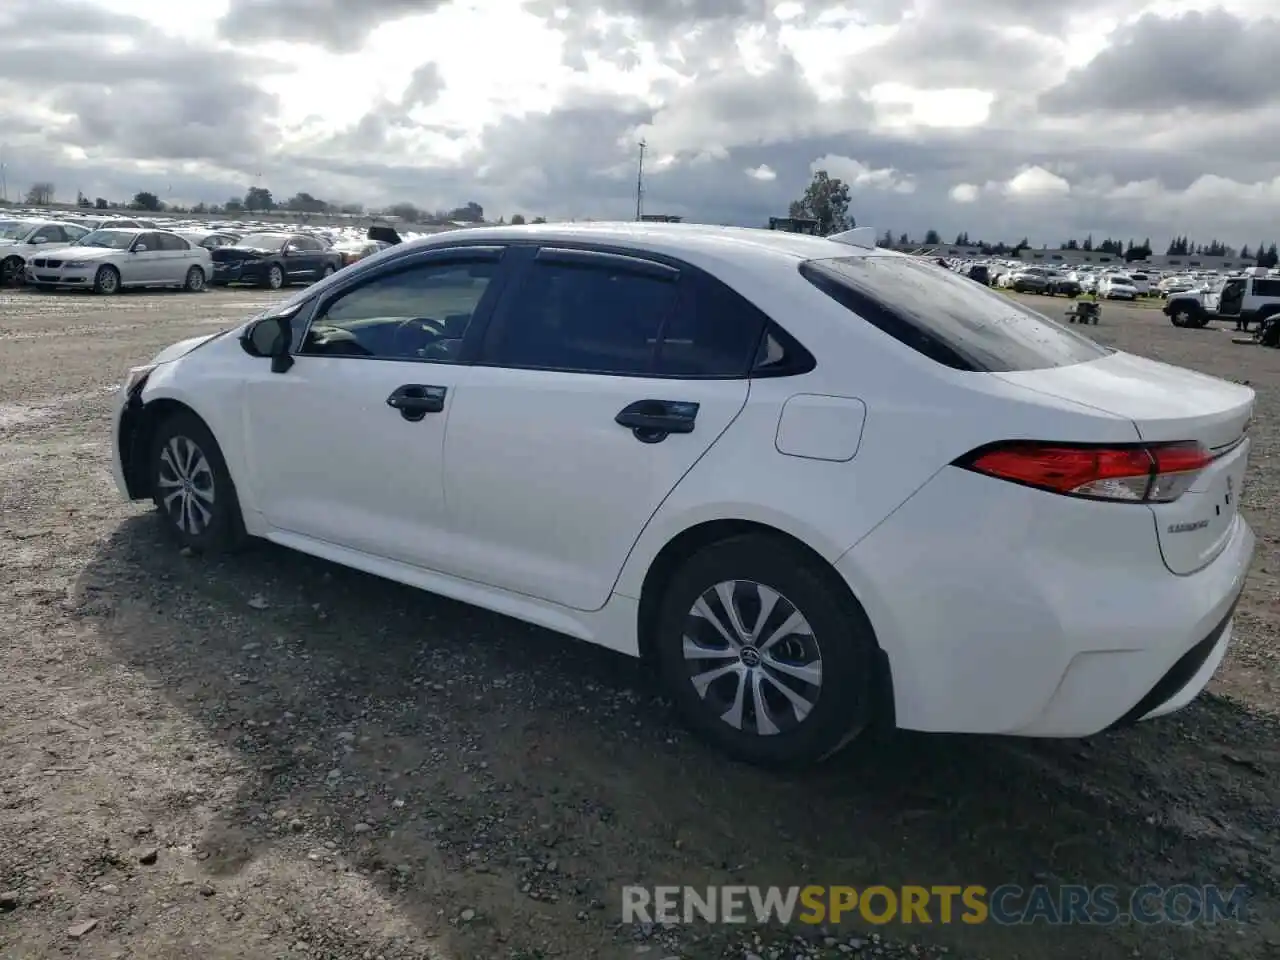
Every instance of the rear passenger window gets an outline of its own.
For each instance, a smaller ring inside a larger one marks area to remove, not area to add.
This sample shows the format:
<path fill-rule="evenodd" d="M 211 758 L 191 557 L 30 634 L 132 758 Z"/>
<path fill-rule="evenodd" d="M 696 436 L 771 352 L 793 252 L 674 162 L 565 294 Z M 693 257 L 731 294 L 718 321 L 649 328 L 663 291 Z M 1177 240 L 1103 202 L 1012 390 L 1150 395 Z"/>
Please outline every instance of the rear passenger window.
<path fill-rule="evenodd" d="M 653 370 L 659 331 L 675 304 L 678 288 L 674 278 L 580 263 L 534 262 L 528 277 L 503 318 L 502 325 L 486 355 L 487 362 L 502 366 L 620 374 L 646 374 Z"/>
<path fill-rule="evenodd" d="M 741 377 L 747 375 L 768 320 L 759 310 L 743 297 L 713 277 L 696 274 L 688 278 L 688 285 L 679 308 L 672 313 L 663 331 L 656 369 L 657 375 L 699 377 Z"/>

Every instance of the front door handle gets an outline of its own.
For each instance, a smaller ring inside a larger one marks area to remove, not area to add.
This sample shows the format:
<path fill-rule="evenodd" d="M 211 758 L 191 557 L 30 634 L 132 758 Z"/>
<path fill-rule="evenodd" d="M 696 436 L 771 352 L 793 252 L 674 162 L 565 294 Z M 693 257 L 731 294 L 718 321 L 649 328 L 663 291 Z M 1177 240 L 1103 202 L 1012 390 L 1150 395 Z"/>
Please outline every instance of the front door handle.
<path fill-rule="evenodd" d="M 615 423 L 632 430 L 636 439 L 646 443 L 658 443 L 672 433 L 687 434 L 693 432 L 699 407 L 699 403 L 651 399 L 632 402 L 615 416 Z"/>
<path fill-rule="evenodd" d="M 443 412 L 446 393 L 446 388 L 442 386 L 415 384 L 407 384 L 399 387 L 389 395 L 386 401 L 387 405 L 400 411 L 402 417 L 411 422 L 421 421 L 428 413 Z"/>

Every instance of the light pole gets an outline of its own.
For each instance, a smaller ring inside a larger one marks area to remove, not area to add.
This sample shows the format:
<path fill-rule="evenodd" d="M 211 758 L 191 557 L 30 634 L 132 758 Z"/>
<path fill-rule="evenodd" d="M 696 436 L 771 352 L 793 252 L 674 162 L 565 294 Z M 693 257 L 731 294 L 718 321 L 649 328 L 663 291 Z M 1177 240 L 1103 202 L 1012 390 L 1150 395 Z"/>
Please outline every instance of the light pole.
<path fill-rule="evenodd" d="M 643 178 L 643 171 L 644 155 L 646 147 L 646 142 L 642 140 L 638 143 L 639 150 L 639 157 L 636 190 L 636 213 L 635 218 L 639 222 L 642 218 Z"/>

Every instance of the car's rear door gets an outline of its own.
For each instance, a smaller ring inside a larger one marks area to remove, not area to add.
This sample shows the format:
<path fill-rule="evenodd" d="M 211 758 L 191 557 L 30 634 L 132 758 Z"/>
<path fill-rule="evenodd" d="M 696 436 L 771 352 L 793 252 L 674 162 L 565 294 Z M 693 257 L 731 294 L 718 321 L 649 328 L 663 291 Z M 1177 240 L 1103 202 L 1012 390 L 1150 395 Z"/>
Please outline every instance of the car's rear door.
<path fill-rule="evenodd" d="M 603 607 L 635 541 L 661 503 L 738 416 L 748 396 L 748 373 L 765 319 L 747 304 L 740 317 L 723 308 L 727 288 L 688 267 L 633 254 L 548 247 L 526 251 L 519 282 L 509 287 L 496 311 L 479 363 L 471 367 L 453 403 L 446 437 L 444 483 L 448 511 L 449 573 L 582 611 Z"/>

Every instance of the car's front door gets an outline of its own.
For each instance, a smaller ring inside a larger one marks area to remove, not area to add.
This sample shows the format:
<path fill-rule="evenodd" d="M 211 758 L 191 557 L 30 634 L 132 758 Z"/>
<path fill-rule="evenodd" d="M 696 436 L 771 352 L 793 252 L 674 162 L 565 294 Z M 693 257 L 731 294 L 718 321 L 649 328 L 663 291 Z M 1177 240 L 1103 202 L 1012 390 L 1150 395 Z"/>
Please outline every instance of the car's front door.
<path fill-rule="evenodd" d="M 416 565 L 431 566 L 441 542 L 443 499 L 441 466 L 445 429 L 465 367 L 465 350 L 483 333 L 482 322 L 497 294 L 503 270 L 501 247 L 473 247 L 430 252 L 328 293 L 309 309 L 310 323 L 296 337 L 294 364 L 284 373 L 273 373 L 267 360 L 247 359 L 258 367 L 246 380 L 244 423 L 252 498 L 268 524 L 277 530 Z"/>
<path fill-rule="evenodd" d="M 152 232 L 139 233 L 126 253 L 114 259 L 119 265 L 122 282 L 126 284 L 140 284 L 161 282 L 164 270 L 164 259 L 173 254 L 163 251 L 160 235 Z"/>
<path fill-rule="evenodd" d="M 482 355 L 454 399 L 446 438 L 444 487 L 449 513 L 449 573 L 580 610 L 598 609 L 606 602 L 633 544 L 662 501 L 740 414 L 748 393 L 747 373 L 765 321 L 759 312 L 718 282 L 689 268 L 601 252 L 544 248 L 528 260 L 498 306 Z"/>
<path fill-rule="evenodd" d="M 1234 317 L 1241 313 L 1246 291 L 1247 278 L 1233 278 L 1226 281 L 1222 289 L 1219 299 L 1218 311 L 1220 315 Z"/>
<path fill-rule="evenodd" d="M 314 279 L 320 275 L 322 246 L 318 241 L 303 237 L 295 237 L 286 244 L 283 251 L 287 278 L 290 282 Z"/>

